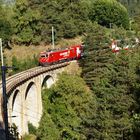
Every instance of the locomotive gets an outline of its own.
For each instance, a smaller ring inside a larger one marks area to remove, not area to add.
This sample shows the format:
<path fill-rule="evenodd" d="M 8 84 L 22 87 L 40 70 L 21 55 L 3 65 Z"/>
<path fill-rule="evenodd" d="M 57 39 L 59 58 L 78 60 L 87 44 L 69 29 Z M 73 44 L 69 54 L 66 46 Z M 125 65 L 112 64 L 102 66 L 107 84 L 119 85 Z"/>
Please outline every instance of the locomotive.
<path fill-rule="evenodd" d="M 81 44 L 79 45 L 75 45 L 71 46 L 68 48 L 63 49 L 59 50 L 55 50 L 45 51 L 41 52 L 39 58 L 39 65 L 43 66 L 47 66 L 49 65 L 58 63 L 72 60 L 76 60 L 80 59 L 83 55 L 83 45 Z"/>

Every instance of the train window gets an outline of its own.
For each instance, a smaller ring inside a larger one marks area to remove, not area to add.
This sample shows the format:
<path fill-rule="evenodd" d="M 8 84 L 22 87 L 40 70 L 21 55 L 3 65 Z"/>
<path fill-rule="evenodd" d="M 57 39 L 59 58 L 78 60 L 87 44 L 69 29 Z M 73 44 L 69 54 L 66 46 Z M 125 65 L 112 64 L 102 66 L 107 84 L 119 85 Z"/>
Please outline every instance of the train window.
<path fill-rule="evenodd" d="M 46 56 L 44 55 L 39 56 L 42 57 L 42 58 Z"/>
<path fill-rule="evenodd" d="M 45 58 L 43 57 L 48 57 L 48 54 L 41 54 L 40 57 Z"/>

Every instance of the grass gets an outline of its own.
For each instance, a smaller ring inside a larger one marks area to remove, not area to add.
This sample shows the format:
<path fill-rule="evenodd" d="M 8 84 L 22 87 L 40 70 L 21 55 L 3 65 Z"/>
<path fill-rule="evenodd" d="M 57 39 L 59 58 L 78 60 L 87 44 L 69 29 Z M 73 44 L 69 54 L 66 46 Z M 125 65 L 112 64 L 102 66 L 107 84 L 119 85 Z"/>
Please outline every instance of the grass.
<path fill-rule="evenodd" d="M 67 66 L 65 70 L 65 72 L 71 75 L 79 75 L 80 76 L 82 71 L 81 67 L 78 65 L 77 61 L 72 61 L 74 62 L 70 63 L 71 64 Z"/>
<path fill-rule="evenodd" d="M 21 45 L 23 46 L 15 45 L 11 46 L 12 49 L 5 49 L 4 54 L 5 58 L 6 56 L 6 61 L 7 65 L 9 65 L 10 66 L 12 62 L 12 60 L 11 62 L 13 56 L 16 56 L 17 59 L 22 61 L 23 60 L 24 60 L 29 57 L 31 58 L 35 55 L 37 56 L 42 51 L 47 50 L 47 49 L 52 47 L 50 43 L 49 45 L 44 45 L 32 46 L 34 45 L 27 46 Z M 78 37 L 74 39 L 62 39 L 61 41 L 57 42 L 57 45 L 55 45 L 55 48 L 58 48 L 65 47 L 77 44 L 79 44 L 83 41 L 80 40 L 82 40 L 81 38 L 83 37 Z"/>

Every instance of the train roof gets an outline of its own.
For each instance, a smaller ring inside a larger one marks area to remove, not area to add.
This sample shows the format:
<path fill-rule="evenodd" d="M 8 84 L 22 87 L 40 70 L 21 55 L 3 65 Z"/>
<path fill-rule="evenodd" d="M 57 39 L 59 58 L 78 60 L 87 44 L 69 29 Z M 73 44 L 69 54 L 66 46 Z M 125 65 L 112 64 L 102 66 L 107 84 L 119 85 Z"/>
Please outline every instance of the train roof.
<path fill-rule="evenodd" d="M 68 47 L 64 47 L 56 49 L 49 49 L 45 51 L 47 52 L 55 52 L 62 51 L 74 48 L 75 47 L 82 46 L 80 45 L 75 45 Z"/>
<path fill-rule="evenodd" d="M 56 49 L 47 49 L 47 50 L 40 53 L 41 54 L 47 53 L 51 53 L 52 52 L 53 53 L 63 51 L 70 49 L 73 49 L 75 47 L 81 46 L 81 44 L 77 45 L 74 45 L 69 47 L 65 47 Z"/>

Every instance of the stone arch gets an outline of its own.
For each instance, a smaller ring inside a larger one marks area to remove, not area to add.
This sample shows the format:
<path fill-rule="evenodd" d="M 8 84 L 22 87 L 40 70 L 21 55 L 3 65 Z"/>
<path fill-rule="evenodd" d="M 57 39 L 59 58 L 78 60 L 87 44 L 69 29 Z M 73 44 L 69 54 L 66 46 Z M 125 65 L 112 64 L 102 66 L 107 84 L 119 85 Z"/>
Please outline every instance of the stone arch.
<path fill-rule="evenodd" d="M 42 85 L 43 88 L 50 88 L 54 83 L 54 79 L 51 75 L 47 75 L 43 80 Z"/>
<path fill-rule="evenodd" d="M 19 90 L 16 90 L 13 95 L 12 104 L 12 112 L 14 108 L 14 105 L 17 95 L 19 92 Z"/>
<path fill-rule="evenodd" d="M 21 128 L 22 124 L 23 120 L 22 121 L 23 112 L 22 97 L 22 96 L 19 90 L 15 90 L 14 94 L 13 92 L 12 105 L 12 112 L 10 118 L 11 116 L 12 124 L 15 124 L 17 126 L 19 134 L 20 133 L 22 133 L 22 126 Z"/>
<path fill-rule="evenodd" d="M 36 97 L 38 97 L 37 94 L 37 88 L 34 82 L 30 82 L 27 87 L 26 89 L 25 96 L 25 105 L 26 105 L 24 109 L 25 109 L 26 119 L 27 124 L 30 123 L 37 127 L 38 125 L 39 120 L 38 119 L 38 114 L 39 116 L 38 111 L 39 113 L 37 103 L 38 98 Z"/>

